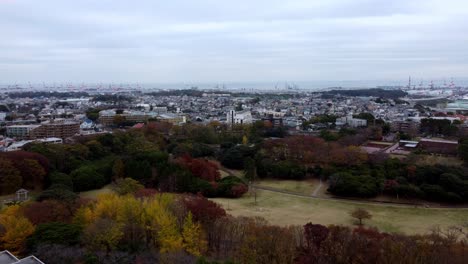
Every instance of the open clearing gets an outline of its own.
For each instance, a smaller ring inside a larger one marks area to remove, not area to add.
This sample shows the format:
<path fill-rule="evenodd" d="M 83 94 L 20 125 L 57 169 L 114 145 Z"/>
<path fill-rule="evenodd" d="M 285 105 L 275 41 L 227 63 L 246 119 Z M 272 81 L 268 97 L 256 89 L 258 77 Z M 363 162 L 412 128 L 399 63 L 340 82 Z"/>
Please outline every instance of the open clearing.
<path fill-rule="evenodd" d="M 305 180 L 301 181 L 293 180 L 286 180 L 266 179 L 262 179 L 254 183 L 256 185 L 263 186 L 285 191 L 299 193 L 297 194 L 311 195 L 315 189 L 319 184 L 319 180 Z"/>
<path fill-rule="evenodd" d="M 444 228 L 455 225 L 460 225 L 468 223 L 468 209 L 451 209 L 419 208 L 404 206 L 369 204 L 364 204 L 348 201 L 336 201 L 315 199 L 284 194 L 261 190 L 257 190 L 257 205 L 254 205 L 254 199 L 252 194 L 247 194 L 243 197 L 238 199 L 215 198 L 210 199 L 220 204 L 226 209 L 229 214 L 236 216 L 259 216 L 264 218 L 272 224 L 281 225 L 303 225 L 309 222 L 326 225 L 334 224 L 347 225 L 354 225 L 353 219 L 349 216 L 349 212 L 358 207 L 368 210 L 374 217 L 370 220 L 365 221 L 366 226 L 374 226 L 385 232 L 400 232 L 410 234 L 422 234 L 428 232 L 432 228 L 438 226 Z"/>
<path fill-rule="evenodd" d="M 91 199 L 95 199 L 101 194 L 112 193 L 111 185 L 109 184 L 100 189 L 92 190 L 80 193 L 80 197 L 85 198 Z"/>

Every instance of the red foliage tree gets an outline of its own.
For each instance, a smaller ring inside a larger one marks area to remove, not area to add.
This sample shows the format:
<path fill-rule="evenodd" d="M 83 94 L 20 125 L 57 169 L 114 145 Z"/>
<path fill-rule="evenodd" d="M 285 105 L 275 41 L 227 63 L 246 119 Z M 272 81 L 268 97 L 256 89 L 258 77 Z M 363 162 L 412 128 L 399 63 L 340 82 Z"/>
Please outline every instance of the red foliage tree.
<path fill-rule="evenodd" d="M 248 187 L 244 184 L 238 184 L 234 186 L 232 186 L 230 191 L 233 198 L 238 198 L 240 197 L 248 191 Z"/>
<path fill-rule="evenodd" d="M 327 227 L 323 226 L 324 225 L 308 223 L 304 226 L 304 235 L 306 242 L 307 248 L 312 249 L 310 248 L 316 247 L 314 248 L 319 248 L 321 243 L 327 238 L 329 232 Z"/>
<path fill-rule="evenodd" d="M 21 176 L 23 180 L 23 187 L 31 189 L 41 189 L 44 184 L 45 175 L 47 175 L 49 171 L 49 162 L 47 158 L 42 155 L 35 153 L 23 151 L 13 151 L 15 152 L 0 153 L 0 157 L 6 158 L 11 161 L 14 167 L 19 171 Z"/>
<path fill-rule="evenodd" d="M 13 151 L 15 152 L 10 152 L 0 153 L 0 157 L 4 157 L 11 160 L 15 164 L 19 163 L 19 161 L 22 161 L 26 159 L 30 159 L 35 160 L 45 169 L 47 174 L 49 171 L 49 160 L 44 156 L 40 154 L 31 152 L 23 151 Z"/>
<path fill-rule="evenodd" d="M 222 208 L 216 203 L 209 200 L 201 195 L 193 195 L 184 197 L 183 202 L 186 207 L 192 214 L 195 220 L 206 224 L 214 221 L 219 218 L 226 216 L 226 211 Z"/>
<path fill-rule="evenodd" d="M 23 213 L 25 217 L 29 219 L 33 224 L 37 225 L 42 223 L 53 222 L 68 222 L 72 219 L 74 210 L 78 207 L 73 205 L 71 209 L 68 204 L 55 200 L 46 200 L 41 202 L 34 202 L 28 205 L 23 208 Z"/>
<path fill-rule="evenodd" d="M 216 181 L 220 179 L 220 173 L 217 164 L 208 160 L 199 158 L 193 158 L 188 155 L 184 155 L 176 160 L 177 163 L 191 171 L 192 174 L 196 177 L 212 182 Z"/>

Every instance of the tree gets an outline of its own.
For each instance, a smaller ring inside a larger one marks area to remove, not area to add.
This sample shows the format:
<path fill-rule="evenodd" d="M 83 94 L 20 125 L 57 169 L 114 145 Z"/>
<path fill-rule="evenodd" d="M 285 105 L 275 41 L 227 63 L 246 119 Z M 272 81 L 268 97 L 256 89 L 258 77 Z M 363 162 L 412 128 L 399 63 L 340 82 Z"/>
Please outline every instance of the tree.
<path fill-rule="evenodd" d="M 104 176 L 97 172 L 93 166 L 87 165 L 88 166 L 83 166 L 71 172 L 70 176 L 72 177 L 75 191 L 85 191 L 89 190 L 96 189 L 103 187 L 106 183 Z"/>
<path fill-rule="evenodd" d="M 137 181 L 133 179 L 129 178 L 124 178 L 126 179 L 118 179 L 115 183 L 113 187 L 113 189 L 116 193 L 120 195 L 133 194 L 140 190 L 144 188 L 144 186 Z"/>
<path fill-rule="evenodd" d="M 28 244 L 33 247 L 36 247 L 42 244 L 50 244 L 73 245 L 80 243 L 81 227 L 76 225 L 58 222 L 49 222 L 37 226 L 35 231 L 32 236 L 28 240 Z"/>
<path fill-rule="evenodd" d="M 218 219 L 226 216 L 226 211 L 218 204 L 214 202 L 209 200 L 200 194 L 201 195 L 193 195 L 184 197 L 183 202 L 186 207 L 193 216 L 195 220 L 201 222 L 206 225 L 213 222 Z"/>
<path fill-rule="evenodd" d="M 70 202 L 74 202 L 78 197 L 78 195 L 72 191 L 71 191 L 70 187 L 62 184 L 54 184 L 47 189 L 40 193 L 41 194 L 37 197 L 37 201 L 52 200 L 56 200 L 69 203 Z"/>
<path fill-rule="evenodd" d="M 362 220 L 365 219 L 371 219 L 372 217 L 372 216 L 367 210 L 360 208 L 358 208 L 349 213 L 354 218 L 355 218 L 359 220 L 359 225 L 362 225 Z"/>
<path fill-rule="evenodd" d="M 242 143 L 243 145 L 247 145 L 248 143 L 248 139 L 246 135 L 244 135 L 242 139 Z"/>
<path fill-rule="evenodd" d="M 45 200 L 41 202 L 35 202 L 27 204 L 23 208 L 23 213 L 25 217 L 29 219 L 32 223 L 36 225 L 49 222 L 68 222 L 72 219 L 74 211 L 71 207 L 70 209 L 64 200 Z M 76 208 L 76 204 L 74 207 Z"/>
<path fill-rule="evenodd" d="M 27 159 L 23 160 L 22 165 L 25 169 L 21 170 L 23 171 L 23 179 L 25 184 L 24 184 L 26 188 L 35 189 L 35 190 L 42 189 L 44 181 L 44 178 L 46 174 L 46 170 L 42 167 L 38 161 L 33 159 Z"/>
<path fill-rule="evenodd" d="M 124 178 L 125 176 L 125 166 L 122 160 L 123 159 L 118 159 L 116 160 L 115 161 L 112 170 L 113 176 L 113 180 L 120 179 Z"/>
<path fill-rule="evenodd" d="M 105 250 L 107 254 L 116 248 L 121 238 L 123 237 L 122 226 L 116 222 L 110 219 L 99 218 L 92 224 L 85 229 L 83 239 L 84 243 L 89 246 L 93 250 Z"/>
<path fill-rule="evenodd" d="M 0 247 L 7 250 L 11 251 L 15 255 L 21 254 L 24 252 L 26 244 L 26 239 L 33 233 L 35 229 L 31 222 L 26 218 L 20 214 L 20 209 L 18 205 L 7 207 L 7 209 L 0 215 L 0 224 L 4 229 L 3 234 L 0 234 Z"/>
<path fill-rule="evenodd" d="M 85 143 L 85 144 L 88 148 L 90 152 L 89 156 L 91 160 L 96 160 L 101 158 L 108 154 L 106 150 L 101 143 L 97 140 L 92 140 Z"/>
<path fill-rule="evenodd" d="M 73 190 L 73 183 L 72 178 L 68 175 L 64 173 L 56 172 L 57 171 L 53 172 L 49 175 L 49 180 L 51 185 L 58 185 L 56 184 L 64 185 L 70 188 L 70 190 Z"/>
<path fill-rule="evenodd" d="M 15 168 L 10 160 L 2 158 L 0 158 L 0 193 L 5 194 L 9 194 L 14 192 L 20 188 L 21 188 L 22 183 L 23 181 L 19 171 Z"/>
<path fill-rule="evenodd" d="M 206 159 L 197 158 L 197 159 L 192 158 L 188 155 L 184 155 L 177 160 L 178 164 L 187 169 L 196 177 L 207 181 L 212 182 L 216 181 L 220 179 L 220 174 L 218 166 L 214 163 Z"/>
<path fill-rule="evenodd" d="M 306 240 L 307 248 L 310 249 L 314 248 L 317 249 L 319 248 L 321 243 L 327 238 L 329 232 L 327 227 L 317 224 L 307 223 L 304 227 L 304 236 Z"/>
<path fill-rule="evenodd" d="M 256 167 L 255 160 L 251 158 L 247 158 L 244 162 L 244 177 L 249 180 L 251 181 L 255 181 L 256 177 Z"/>
<path fill-rule="evenodd" d="M 468 163 L 468 138 L 462 138 L 464 139 L 460 139 L 458 149 L 458 154 L 461 159 Z"/>
<path fill-rule="evenodd" d="M 204 233 L 199 223 L 195 223 L 192 218 L 192 214 L 189 212 L 185 219 L 182 229 L 182 234 L 185 250 L 189 253 L 198 257 L 202 255 L 206 251 L 207 247 L 207 242 L 204 237 Z"/>
<path fill-rule="evenodd" d="M 91 108 L 87 110 L 86 113 L 87 118 L 93 121 L 93 122 L 98 121 L 96 120 L 100 117 L 99 116 L 100 109 Z"/>

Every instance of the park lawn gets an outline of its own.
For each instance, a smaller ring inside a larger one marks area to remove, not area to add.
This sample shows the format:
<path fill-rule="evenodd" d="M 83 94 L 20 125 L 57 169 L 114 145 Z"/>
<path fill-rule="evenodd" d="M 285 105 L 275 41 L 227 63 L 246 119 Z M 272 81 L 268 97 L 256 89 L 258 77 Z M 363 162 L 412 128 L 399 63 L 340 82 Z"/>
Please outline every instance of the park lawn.
<path fill-rule="evenodd" d="M 79 193 L 81 198 L 95 199 L 101 194 L 113 193 L 113 190 L 111 189 L 111 185 L 109 184 L 100 189 L 92 190 Z"/>
<path fill-rule="evenodd" d="M 280 190 L 297 193 L 307 195 L 311 195 L 316 187 L 318 186 L 318 180 L 286 180 L 266 179 L 262 179 L 255 182 L 256 185 L 273 188 Z"/>
<path fill-rule="evenodd" d="M 254 200 L 253 195 L 247 193 L 244 197 L 237 199 L 218 198 L 210 199 L 220 204 L 227 210 L 227 213 L 236 216 L 263 217 L 272 224 L 284 226 L 291 225 L 303 225 L 309 222 L 326 225 L 335 224 L 352 226 L 356 222 L 349 216 L 349 212 L 359 207 L 368 210 L 374 217 L 370 220 L 366 220 L 365 225 L 376 227 L 380 230 L 387 232 L 397 232 L 409 234 L 423 234 L 430 231 L 431 228 L 438 226 L 444 228 L 455 225 L 461 225 L 468 222 L 468 209 L 452 209 L 418 208 L 411 207 L 360 203 L 356 202 L 324 200 L 295 196 L 267 191 L 257 190 L 257 205 L 254 205 Z"/>

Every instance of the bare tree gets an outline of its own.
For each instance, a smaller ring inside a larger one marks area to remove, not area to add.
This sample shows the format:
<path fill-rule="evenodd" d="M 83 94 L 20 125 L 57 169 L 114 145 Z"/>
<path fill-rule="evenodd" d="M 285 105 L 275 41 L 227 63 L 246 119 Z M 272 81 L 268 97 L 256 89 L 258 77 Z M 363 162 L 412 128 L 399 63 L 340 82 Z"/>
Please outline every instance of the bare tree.
<path fill-rule="evenodd" d="M 350 215 L 354 218 L 359 220 L 359 225 L 362 225 L 362 220 L 365 219 L 371 219 L 372 217 L 372 215 L 366 210 L 361 208 L 357 208 L 351 212 L 350 211 Z"/>

